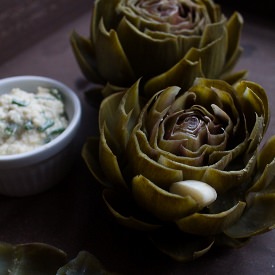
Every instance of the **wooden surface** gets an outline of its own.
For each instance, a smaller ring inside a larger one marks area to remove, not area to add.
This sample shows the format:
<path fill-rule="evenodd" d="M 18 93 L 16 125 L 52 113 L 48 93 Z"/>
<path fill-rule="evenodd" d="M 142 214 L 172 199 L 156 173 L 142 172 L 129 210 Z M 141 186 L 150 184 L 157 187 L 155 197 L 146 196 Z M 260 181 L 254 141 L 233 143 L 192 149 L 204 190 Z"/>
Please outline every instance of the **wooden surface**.
<path fill-rule="evenodd" d="M 50 33 L 55 31 L 66 23 L 71 21 L 84 12 L 91 9 L 91 4 L 93 0 L 82 0 L 78 1 L 72 0 L 44 0 L 40 1 L 28 0 L 0 0 L 0 62 L 2 62 L 12 57 L 22 50 L 36 42 Z"/>
<path fill-rule="evenodd" d="M 83 77 L 74 58 L 69 42 L 69 35 L 73 29 L 84 35 L 89 33 L 90 12 L 80 14 L 60 28 L 45 37 L 0 65 L 0 77 L 31 74 L 51 77 L 63 82 L 72 88 L 81 99 L 83 110 L 82 125 L 77 137 L 80 152 L 75 160 L 74 170 L 70 171 L 62 183 L 48 191 L 36 196 L 21 198 L 12 198 L 0 196 L 0 241 L 9 242 L 13 244 L 31 242 L 45 242 L 64 250 L 71 259 L 75 257 L 80 250 L 87 250 L 95 255 L 109 270 L 123 274 L 156 274 L 161 275 L 194 274 L 210 275 L 215 274 L 231 275 L 240 274 L 245 275 L 262 274 L 267 275 L 275 274 L 275 231 L 253 238 L 245 247 L 237 250 L 215 248 L 208 254 L 194 262 L 186 264 L 180 264 L 166 258 L 159 253 L 137 233 L 124 229 L 113 223 L 103 208 L 100 192 L 97 182 L 91 176 L 83 162 L 80 153 L 81 147 L 87 136 L 97 133 L 97 113 L 85 99 L 83 92 L 90 86 Z M 275 95 L 275 57 L 274 44 L 275 38 L 274 25 L 264 23 L 260 17 L 247 15 L 241 43 L 244 48 L 244 53 L 236 69 L 249 69 L 248 79 L 259 83 L 266 89 L 270 102 L 272 117 L 266 138 L 275 134 Z"/>

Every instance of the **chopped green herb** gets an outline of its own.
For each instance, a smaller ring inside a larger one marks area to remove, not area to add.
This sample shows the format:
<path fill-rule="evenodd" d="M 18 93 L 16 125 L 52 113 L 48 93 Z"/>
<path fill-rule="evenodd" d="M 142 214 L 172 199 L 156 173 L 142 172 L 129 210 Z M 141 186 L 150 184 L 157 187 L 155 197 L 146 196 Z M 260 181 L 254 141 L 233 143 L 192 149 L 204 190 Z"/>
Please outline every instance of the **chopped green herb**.
<path fill-rule="evenodd" d="M 6 135 L 9 136 L 10 136 L 14 135 L 17 129 L 18 129 L 18 125 L 14 123 L 10 123 L 5 129 L 5 131 L 4 129 Z"/>
<path fill-rule="evenodd" d="M 26 130 L 29 130 L 34 129 L 34 126 L 32 121 L 31 120 L 27 121 L 24 125 L 24 129 Z"/>
<path fill-rule="evenodd" d="M 57 89 L 51 88 L 53 89 L 49 89 L 51 90 L 49 91 L 51 95 L 53 95 L 56 99 L 61 100 L 62 100 L 62 96 L 58 89 Z"/>
<path fill-rule="evenodd" d="M 38 131 L 41 132 L 43 132 L 54 125 L 55 122 L 51 119 L 47 119 L 46 121 L 42 126 L 38 127 Z"/>
<path fill-rule="evenodd" d="M 12 104 L 13 104 L 17 105 L 21 107 L 25 107 L 30 103 L 17 99 L 12 99 Z"/>

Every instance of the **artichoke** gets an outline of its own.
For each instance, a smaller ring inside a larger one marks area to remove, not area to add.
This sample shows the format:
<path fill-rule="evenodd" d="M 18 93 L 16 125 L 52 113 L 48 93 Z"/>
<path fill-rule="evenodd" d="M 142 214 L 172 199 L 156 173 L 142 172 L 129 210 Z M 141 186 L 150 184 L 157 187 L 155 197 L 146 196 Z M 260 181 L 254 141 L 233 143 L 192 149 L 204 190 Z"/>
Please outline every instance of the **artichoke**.
<path fill-rule="evenodd" d="M 219 5 L 210 0 L 95 0 L 90 29 L 90 37 L 86 38 L 74 31 L 71 35 L 71 43 L 74 54 L 84 75 L 93 82 L 104 84 L 103 96 L 116 92 L 124 87 L 128 88 L 142 76 L 143 82 L 142 92 L 149 98 L 158 91 L 172 85 L 180 86 L 184 90 L 190 87 L 196 77 L 216 78 L 225 80 L 232 84 L 244 76 L 245 71 L 231 73 L 242 51 L 239 44 L 243 23 L 242 17 L 238 12 L 234 12 L 229 19 L 223 14 Z"/>
<path fill-rule="evenodd" d="M 179 261 L 189 261 L 206 253 L 214 244 L 239 247 L 245 244 L 251 237 L 272 229 L 275 225 L 275 198 L 275 137 L 271 137 L 260 150 L 260 144 L 267 129 L 270 117 L 267 96 L 264 89 L 255 82 L 242 80 L 233 86 L 222 80 L 214 80 L 203 78 L 197 78 L 188 90 L 184 91 L 179 86 L 170 86 L 158 92 L 148 100 L 140 95 L 140 79 L 127 90 L 110 95 L 102 101 L 99 111 L 99 125 L 100 135 L 96 137 L 89 137 L 83 147 L 82 155 L 88 167 L 94 176 L 103 186 L 103 198 L 108 210 L 121 225 L 146 232 L 154 245 L 164 253 Z"/>

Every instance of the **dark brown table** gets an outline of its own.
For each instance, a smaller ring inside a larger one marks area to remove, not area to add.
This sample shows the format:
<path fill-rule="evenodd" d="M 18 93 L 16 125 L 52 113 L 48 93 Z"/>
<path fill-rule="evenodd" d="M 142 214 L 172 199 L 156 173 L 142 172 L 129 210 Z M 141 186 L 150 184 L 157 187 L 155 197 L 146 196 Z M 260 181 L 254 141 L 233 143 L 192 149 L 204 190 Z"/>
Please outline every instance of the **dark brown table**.
<path fill-rule="evenodd" d="M 24 50 L 0 65 L 0 77 L 5 77 L 17 75 L 39 75 L 51 77 L 63 82 L 75 90 L 82 102 L 83 110 L 82 125 L 77 137 L 79 148 L 79 154 L 75 161 L 74 168 L 59 185 L 41 194 L 23 198 L 11 198 L 0 195 L 0 240 L 14 244 L 32 242 L 44 242 L 55 246 L 65 251 L 70 258 L 74 258 L 80 250 L 86 250 L 94 254 L 109 270 L 123 274 L 201 274 L 205 275 L 218 274 L 228 275 L 235 274 L 249 275 L 254 274 L 275 274 L 275 231 L 253 238 L 249 244 L 239 250 L 225 249 L 214 249 L 208 254 L 194 262 L 186 264 L 177 263 L 162 256 L 136 234 L 120 227 L 112 222 L 102 206 L 100 191 L 99 187 L 88 171 L 80 155 L 81 147 L 87 136 L 97 133 L 97 111 L 86 101 L 83 92 L 90 86 L 83 77 L 73 55 L 69 42 L 69 35 L 73 29 L 84 35 L 88 35 L 90 18 L 90 12 L 87 12 L 58 29 L 30 47 Z M 245 17 L 245 24 L 241 43 L 244 49 L 244 53 L 236 69 L 248 68 L 250 72 L 247 78 L 260 84 L 266 89 L 270 102 L 272 116 L 266 137 L 275 134 L 275 40 L 274 23 L 246 13 Z"/>

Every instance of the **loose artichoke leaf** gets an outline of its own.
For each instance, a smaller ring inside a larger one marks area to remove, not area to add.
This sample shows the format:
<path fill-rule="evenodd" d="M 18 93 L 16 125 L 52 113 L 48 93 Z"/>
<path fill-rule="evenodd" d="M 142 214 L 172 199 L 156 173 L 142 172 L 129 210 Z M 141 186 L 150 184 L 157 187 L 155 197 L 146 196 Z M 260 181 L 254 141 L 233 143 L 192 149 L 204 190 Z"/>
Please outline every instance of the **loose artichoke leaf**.
<path fill-rule="evenodd" d="M 181 60 L 168 70 L 165 72 L 152 78 L 147 81 L 144 87 L 144 92 L 146 96 L 150 97 L 156 93 L 156 92 L 161 90 L 169 86 L 177 86 L 181 87 L 183 91 L 187 90 L 193 83 L 196 77 L 204 77 L 204 75 L 201 66 L 201 60 L 191 61 L 183 57 Z"/>
<path fill-rule="evenodd" d="M 98 154 L 99 150 L 99 138 L 97 137 L 89 137 L 84 144 L 82 148 L 81 154 L 89 170 L 98 182 L 102 184 L 102 185 L 110 188 L 111 184 L 106 177 L 100 165 L 99 160 Z"/>
<path fill-rule="evenodd" d="M 208 252 L 214 243 L 214 237 L 209 237 L 192 235 L 181 232 L 175 228 L 164 228 L 150 234 L 150 238 L 154 245 L 163 253 L 167 255 L 173 259 L 182 262 L 186 262 L 194 260 Z"/>
<path fill-rule="evenodd" d="M 97 67 L 95 63 L 95 55 L 93 45 L 90 40 L 83 37 L 79 35 L 74 31 L 71 35 L 70 38 L 70 42 L 75 56 L 81 70 L 84 75 L 87 79 L 97 83 L 104 83 L 104 81 L 101 77 L 97 70 Z"/>
<path fill-rule="evenodd" d="M 66 253 L 61 250 L 49 245 L 41 243 L 30 243 L 15 245 L 8 244 L 2 242 L 0 245 L 0 270 L 1 274 L 5 274 L 28 275 L 30 274 L 35 275 L 46 275 L 55 274 L 59 267 L 64 265 L 67 261 L 67 257 Z"/>
<path fill-rule="evenodd" d="M 150 219 L 146 218 L 134 208 L 132 201 L 129 201 L 129 198 L 122 197 L 122 194 L 119 194 L 109 189 L 105 189 L 103 193 L 103 198 L 106 205 L 109 211 L 114 218 L 119 224 L 132 229 L 143 231 L 149 231 L 156 230 L 162 226 L 154 220 L 150 221 Z"/>
<path fill-rule="evenodd" d="M 66 275 L 81 274 L 108 275 L 115 274 L 108 271 L 106 269 L 98 259 L 92 254 L 86 251 L 80 251 L 77 256 L 77 257 L 68 262 L 67 264 L 62 267 L 58 269 L 56 275 Z"/>
<path fill-rule="evenodd" d="M 240 201 L 239 203 L 226 211 L 215 214 L 206 214 L 196 213 L 184 218 L 177 220 L 176 223 L 179 229 L 184 232 L 187 233 L 199 235 L 215 235 L 221 233 L 224 229 L 233 224 L 239 219 L 245 209 L 246 203 Z"/>
<path fill-rule="evenodd" d="M 173 182 L 182 181 L 182 172 L 179 170 L 171 169 L 160 164 L 153 159 L 144 152 L 142 150 L 144 149 L 140 145 L 135 132 L 133 132 L 129 140 L 128 146 L 126 152 L 129 160 L 131 160 L 129 164 L 131 168 L 133 175 L 137 175 L 141 174 L 155 183 L 159 186 L 164 189 L 168 189 L 170 184 Z"/>
<path fill-rule="evenodd" d="M 126 86 L 132 84 L 137 78 L 131 66 L 122 46 L 118 37 L 117 32 L 112 29 L 108 32 L 104 26 L 103 20 L 101 20 L 99 25 L 99 29 L 98 34 L 96 39 L 95 48 L 96 53 L 98 70 L 102 77 L 112 83 L 116 85 Z"/>
<path fill-rule="evenodd" d="M 275 211 L 272 210 L 275 208 L 275 192 L 270 194 L 255 194 L 252 199 L 250 196 L 250 202 L 248 202 L 249 207 L 246 208 L 243 214 L 237 222 L 224 230 L 225 234 L 232 238 L 248 238 L 260 234 L 264 233 L 271 230 L 275 228 Z"/>
<path fill-rule="evenodd" d="M 151 181 L 142 175 L 138 175 L 132 179 L 132 192 L 134 198 L 141 207 L 159 219 L 165 221 L 172 221 L 177 219 L 191 214 L 197 211 L 199 207 L 197 203 L 192 197 L 188 196 L 182 196 L 174 194 L 164 190 L 157 186 Z"/>
<path fill-rule="evenodd" d="M 165 71 L 178 62 L 178 47 L 176 38 L 154 39 L 138 29 L 133 25 L 125 17 L 121 20 L 117 29 L 117 33 L 119 40 L 134 71 L 136 76 L 138 77 L 142 76 L 147 77 L 153 76 L 161 73 Z"/>

